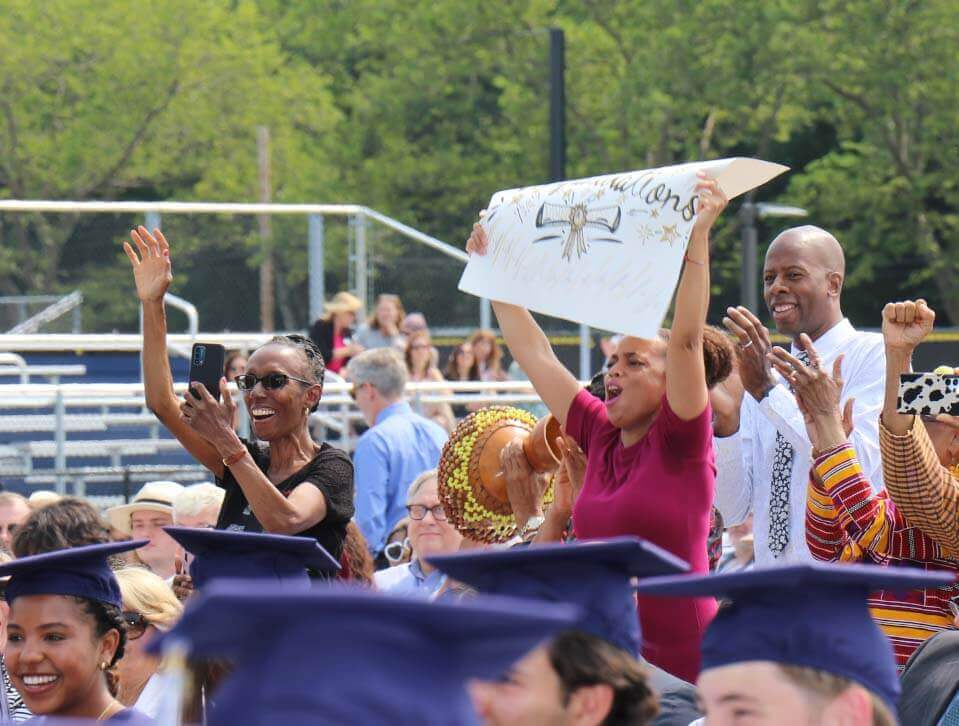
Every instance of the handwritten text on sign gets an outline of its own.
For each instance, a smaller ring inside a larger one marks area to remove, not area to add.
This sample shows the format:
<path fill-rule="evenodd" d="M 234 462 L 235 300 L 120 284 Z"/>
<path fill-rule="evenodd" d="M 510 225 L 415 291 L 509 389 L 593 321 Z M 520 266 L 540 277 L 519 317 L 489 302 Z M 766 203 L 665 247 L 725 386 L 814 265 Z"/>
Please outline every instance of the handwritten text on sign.
<path fill-rule="evenodd" d="M 459 284 L 461 290 L 483 297 L 519 305 L 531 310 L 608 330 L 649 338 L 656 334 L 668 309 L 698 206 L 694 191 L 698 171 L 703 170 L 716 179 L 730 199 L 760 185 L 786 171 L 788 167 L 754 159 L 736 158 L 674 166 L 498 192 L 492 196 L 484 223 L 490 239 L 490 251 L 484 256 L 472 255 Z"/>

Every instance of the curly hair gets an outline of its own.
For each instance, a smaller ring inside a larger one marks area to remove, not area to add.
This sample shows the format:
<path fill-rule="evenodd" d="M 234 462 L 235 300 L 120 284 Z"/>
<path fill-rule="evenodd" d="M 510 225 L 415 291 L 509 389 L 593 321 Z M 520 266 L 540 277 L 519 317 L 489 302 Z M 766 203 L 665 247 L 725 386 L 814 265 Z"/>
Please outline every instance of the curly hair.
<path fill-rule="evenodd" d="M 109 530 L 96 510 L 88 503 L 76 498 L 64 498 L 34 511 L 17 530 L 12 545 L 14 554 L 17 558 L 79 546 L 111 542 Z"/>
<path fill-rule="evenodd" d="M 337 579 L 350 581 L 354 583 L 372 587 L 374 583 L 375 564 L 368 547 L 366 541 L 357 525 L 351 520 L 346 527 L 346 535 L 343 545 L 343 551 L 341 559 L 341 569 Z"/>
<path fill-rule="evenodd" d="M 100 639 L 112 630 L 117 630 L 119 637 L 118 645 L 108 666 L 104 671 L 108 689 L 112 696 L 116 697 L 119 691 L 119 676 L 116 670 L 116 665 L 123 656 L 127 640 L 126 629 L 120 609 L 113 605 L 99 601 L 81 597 L 74 597 L 75 601 L 83 607 L 84 611 L 93 618 L 96 637 Z"/>
<path fill-rule="evenodd" d="M 298 334 L 290 334 L 286 335 L 278 335 L 271 338 L 265 345 L 277 345 L 295 348 L 302 351 L 306 360 L 308 373 L 321 388 L 324 384 L 326 365 L 323 356 L 315 342 L 308 337 Z M 310 409 L 313 413 L 318 409 L 318 402 Z"/>
<path fill-rule="evenodd" d="M 736 352 L 734 345 L 727 334 L 722 330 L 714 326 L 706 325 L 703 332 L 703 355 L 705 367 L 707 388 L 710 389 L 727 378 L 732 373 Z M 668 343 L 670 336 L 670 329 L 661 329 L 658 336 Z"/>
<path fill-rule="evenodd" d="M 561 683 L 565 704 L 577 689 L 588 686 L 606 684 L 613 690 L 613 699 L 610 711 L 602 723 L 606 726 L 625 724 L 640 726 L 650 723 L 658 711 L 657 699 L 639 662 L 627 653 L 596 636 L 580 631 L 565 631 L 552 640 L 548 647 L 549 660 Z"/>

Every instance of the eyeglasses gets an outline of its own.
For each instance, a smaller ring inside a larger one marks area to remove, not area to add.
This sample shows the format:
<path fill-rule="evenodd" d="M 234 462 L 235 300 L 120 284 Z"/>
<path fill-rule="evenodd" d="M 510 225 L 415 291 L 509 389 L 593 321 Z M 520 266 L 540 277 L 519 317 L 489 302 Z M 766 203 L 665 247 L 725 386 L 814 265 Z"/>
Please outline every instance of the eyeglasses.
<path fill-rule="evenodd" d="M 429 349 L 430 346 L 426 344 L 415 344 L 411 346 L 410 347 L 411 350 L 418 350 Z"/>
<path fill-rule="evenodd" d="M 262 383 L 263 387 L 269 390 L 284 388 L 290 379 L 309 386 L 317 385 L 317 383 L 287 375 L 287 374 L 275 372 L 269 373 L 262 377 L 258 377 L 253 374 L 249 373 L 236 376 L 234 380 L 238 388 L 244 391 L 253 389 L 257 383 Z"/>
<path fill-rule="evenodd" d="M 411 519 L 419 521 L 424 519 L 427 512 L 431 512 L 435 520 L 440 521 L 446 521 L 447 517 L 443 505 L 439 504 L 429 507 L 423 505 L 415 504 L 406 506 Z"/>
<path fill-rule="evenodd" d="M 398 541 L 387 544 L 384 550 L 384 555 L 391 564 L 395 564 L 404 558 L 410 547 L 409 539 L 407 538 L 402 541 Z"/>
<path fill-rule="evenodd" d="M 126 611 L 122 613 L 122 618 L 126 627 L 127 637 L 128 640 L 136 640 L 142 637 L 150 623 L 141 613 L 132 611 Z"/>

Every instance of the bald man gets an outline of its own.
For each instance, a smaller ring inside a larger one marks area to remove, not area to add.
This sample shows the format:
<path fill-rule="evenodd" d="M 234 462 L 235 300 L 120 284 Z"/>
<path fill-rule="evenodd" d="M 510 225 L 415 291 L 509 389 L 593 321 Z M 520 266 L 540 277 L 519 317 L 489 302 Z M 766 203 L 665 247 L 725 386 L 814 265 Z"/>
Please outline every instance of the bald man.
<path fill-rule="evenodd" d="M 812 559 L 806 544 L 805 511 L 812 450 L 796 401 L 785 381 L 772 369 L 767 355 L 771 346 L 769 333 L 756 316 L 743 307 L 728 309 L 724 324 L 738 338 L 740 347 L 739 373 L 745 390 L 737 430 L 727 437 L 714 439 L 717 455 L 717 480 L 716 503 L 727 525 L 737 524 L 753 513 L 755 560 L 757 566 L 794 564 Z M 864 470 L 877 491 L 883 487 L 877 423 L 882 404 L 885 367 L 882 335 L 857 331 L 843 315 L 840 301 L 846 266 L 842 249 L 833 235 L 813 225 L 787 229 L 772 241 L 765 259 L 763 275 L 764 299 L 778 332 L 792 339 L 792 355 L 800 354 L 799 336 L 808 334 L 828 370 L 842 354 L 842 405 L 854 398 L 852 413 L 853 430 L 850 436 Z"/>

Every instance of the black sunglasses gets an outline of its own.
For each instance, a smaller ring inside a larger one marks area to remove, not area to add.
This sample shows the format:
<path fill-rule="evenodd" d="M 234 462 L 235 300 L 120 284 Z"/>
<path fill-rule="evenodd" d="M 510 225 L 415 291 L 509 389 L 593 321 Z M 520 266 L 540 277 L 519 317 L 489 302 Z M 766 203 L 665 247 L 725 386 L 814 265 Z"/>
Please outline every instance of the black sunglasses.
<path fill-rule="evenodd" d="M 269 373 L 262 377 L 258 377 L 251 373 L 248 373 L 236 376 L 234 380 L 238 388 L 244 391 L 253 389 L 258 382 L 262 384 L 264 388 L 270 390 L 284 388 L 290 379 L 309 386 L 318 384 L 313 382 L 298 378 L 282 373 L 275 372 Z"/>
<path fill-rule="evenodd" d="M 149 624 L 142 613 L 131 611 L 126 611 L 122 613 L 122 618 L 126 627 L 127 636 L 128 640 L 135 640 L 143 636 Z"/>

